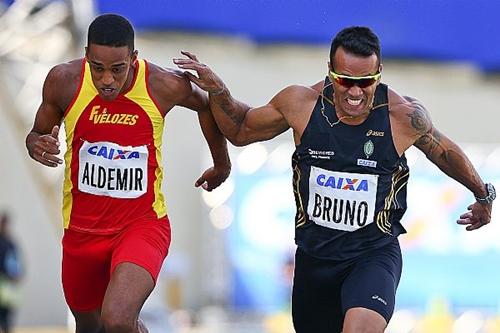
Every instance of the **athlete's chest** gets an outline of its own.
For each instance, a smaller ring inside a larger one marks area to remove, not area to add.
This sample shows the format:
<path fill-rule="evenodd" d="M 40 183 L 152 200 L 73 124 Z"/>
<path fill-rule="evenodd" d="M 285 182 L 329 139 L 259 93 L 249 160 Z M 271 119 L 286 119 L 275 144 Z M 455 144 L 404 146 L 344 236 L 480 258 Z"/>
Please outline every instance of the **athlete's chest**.
<path fill-rule="evenodd" d="M 309 126 L 300 146 L 302 162 L 310 165 L 314 165 L 333 170 L 348 170 L 367 173 L 377 173 L 377 170 L 391 170 L 399 159 L 393 145 L 390 124 L 384 121 L 377 121 L 377 119 L 369 119 L 360 126 L 350 126 L 340 123 L 328 122 L 326 118 L 316 117 Z"/>
<path fill-rule="evenodd" d="M 141 145 L 150 142 L 152 138 L 152 122 L 143 105 L 135 101 L 130 100 L 123 96 L 119 96 L 117 99 L 111 102 L 104 101 L 97 97 L 90 103 L 86 107 L 81 114 L 75 127 L 75 137 L 91 142 L 100 141 L 108 141 L 118 143 L 124 145 Z"/>

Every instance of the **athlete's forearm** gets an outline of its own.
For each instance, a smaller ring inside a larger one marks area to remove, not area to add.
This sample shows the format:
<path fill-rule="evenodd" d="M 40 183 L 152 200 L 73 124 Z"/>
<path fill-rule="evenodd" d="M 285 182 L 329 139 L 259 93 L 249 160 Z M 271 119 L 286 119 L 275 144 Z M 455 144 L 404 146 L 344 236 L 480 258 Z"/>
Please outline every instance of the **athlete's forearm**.
<path fill-rule="evenodd" d="M 213 161 L 215 167 L 230 168 L 231 164 L 227 148 L 227 141 L 224 136 L 220 132 L 220 135 L 213 136 L 209 139 L 207 138 L 208 145 L 210 150 Z"/>
<path fill-rule="evenodd" d="M 243 145 L 242 129 L 246 114 L 250 107 L 247 105 L 234 99 L 231 95 L 228 89 L 224 86 L 223 90 L 219 93 L 210 93 L 209 96 L 210 108 L 219 128 L 229 141 L 235 145 Z"/>
<path fill-rule="evenodd" d="M 227 148 L 227 142 L 225 138 L 217 126 L 214 119 L 212 114 L 208 110 L 205 112 L 198 112 L 198 115 L 201 129 L 209 147 L 215 167 L 229 167 L 231 165 Z"/>
<path fill-rule="evenodd" d="M 438 131 L 434 130 L 434 134 L 430 133 L 420 138 L 416 144 L 420 149 L 422 145 L 430 148 L 423 150 L 429 160 L 433 162 L 439 169 L 452 178 L 456 180 L 467 188 L 477 197 L 482 197 L 486 196 L 485 184 L 472 164 L 460 147 L 445 136 L 441 134 L 437 135 Z"/>

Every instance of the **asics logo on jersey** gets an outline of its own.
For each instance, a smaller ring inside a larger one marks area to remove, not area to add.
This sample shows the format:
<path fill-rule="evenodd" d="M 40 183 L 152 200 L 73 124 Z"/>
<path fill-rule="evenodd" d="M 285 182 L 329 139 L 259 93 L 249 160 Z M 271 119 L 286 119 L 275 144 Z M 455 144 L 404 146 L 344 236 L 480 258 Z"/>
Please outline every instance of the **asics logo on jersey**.
<path fill-rule="evenodd" d="M 342 177 L 338 177 L 337 179 L 333 176 L 328 176 L 328 177 L 324 174 L 320 174 L 316 179 L 317 184 L 323 187 L 331 187 L 331 188 L 358 192 L 363 191 L 368 192 L 369 188 L 368 187 L 368 182 L 366 179 L 362 179 Z"/>
<path fill-rule="evenodd" d="M 371 298 L 374 300 L 378 300 L 379 301 L 385 305 L 387 305 L 387 303 L 384 299 L 377 295 L 373 295 Z"/>
<path fill-rule="evenodd" d="M 382 131 L 368 130 L 366 134 L 366 136 L 373 136 L 382 137 L 386 134 Z"/>
<path fill-rule="evenodd" d="M 95 145 L 88 148 L 88 153 L 95 156 L 105 158 L 109 160 L 113 160 L 126 159 L 126 160 L 133 159 L 138 159 L 140 156 L 138 151 L 133 151 L 110 148 L 104 145 L 100 146 L 99 145 Z"/>
<path fill-rule="evenodd" d="M 92 107 L 92 109 L 90 113 L 89 120 L 96 124 L 116 124 L 127 125 L 131 126 L 136 124 L 139 117 L 138 115 L 129 114 L 123 113 L 116 113 L 112 114 L 108 112 L 107 108 L 103 108 L 101 111 L 101 105 L 97 105 Z"/>

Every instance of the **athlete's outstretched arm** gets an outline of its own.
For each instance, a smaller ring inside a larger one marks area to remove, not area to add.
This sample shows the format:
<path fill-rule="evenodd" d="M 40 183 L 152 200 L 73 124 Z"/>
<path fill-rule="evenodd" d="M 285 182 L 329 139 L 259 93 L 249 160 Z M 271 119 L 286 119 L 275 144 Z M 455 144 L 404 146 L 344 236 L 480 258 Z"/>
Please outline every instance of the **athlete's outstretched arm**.
<path fill-rule="evenodd" d="M 30 157 L 44 165 L 51 167 L 55 167 L 63 162 L 56 155 L 60 154 L 58 137 L 59 129 L 63 115 L 63 111 L 60 107 L 58 101 L 61 82 L 65 75 L 64 70 L 59 66 L 55 66 L 49 73 L 44 83 L 42 98 L 42 102 L 37 111 L 32 130 L 28 134 L 26 138 L 26 146 Z"/>
<path fill-rule="evenodd" d="M 262 141 L 270 139 L 284 132 L 290 127 L 282 113 L 278 110 L 281 98 L 280 93 L 268 104 L 261 107 L 253 108 L 233 98 L 228 89 L 220 78 L 207 66 L 199 62 L 194 54 L 184 51 L 181 53 L 188 58 L 174 59 L 174 62 L 179 68 L 187 70 L 193 70 L 197 72 L 198 77 L 188 72 L 186 72 L 191 81 L 209 93 L 210 108 L 220 129 L 224 134 L 234 145 L 241 146 L 249 144 L 258 141 Z"/>
<path fill-rule="evenodd" d="M 231 168 L 231 164 L 227 148 L 227 141 L 219 129 L 209 108 L 207 94 L 187 80 L 191 93 L 186 100 L 182 101 L 180 105 L 188 108 L 197 111 L 200 127 L 209 147 L 215 167 L 206 170 L 196 182 L 195 186 L 202 186 L 209 191 L 217 187 L 229 176 Z"/>
<path fill-rule="evenodd" d="M 411 125 L 417 134 L 417 138 L 413 145 L 424 152 L 428 159 L 441 169 L 444 173 L 461 183 L 471 191 L 475 197 L 484 198 L 487 194 L 485 184 L 472 164 L 460 147 L 444 135 L 439 132 L 434 126 L 425 107 L 416 99 L 409 97 L 405 97 L 411 104 L 413 110 L 407 114 Z M 475 230 L 490 222 L 491 218 L 491 214 L 492 204 L 483 204 L 476 202 L 467 207 L 469 211 L 461 215 L 457 223 L 467 225 L 467 230 Z"/>
<path fill-rule="evenodd" d="M 229 175 L 231 169 L 231 165 L 227 149 L 227 142 L 217 126 L 213 117 L 210 111 L 207 94 L 193 84 L 191 82 L 185 74 L 179 71 L 160 67 L 149 63 L 150 67 L 150 88 L 164 115 L 172 108 L 177 105 L 196 111 L 198 115 L 199 123 L 210 150 L 214 162 L 214 166 L 208 169 L 199 177 L 195 183 L 196 188 L 200 186 L 209 191 L 216 188 L 226 180 Z"/>

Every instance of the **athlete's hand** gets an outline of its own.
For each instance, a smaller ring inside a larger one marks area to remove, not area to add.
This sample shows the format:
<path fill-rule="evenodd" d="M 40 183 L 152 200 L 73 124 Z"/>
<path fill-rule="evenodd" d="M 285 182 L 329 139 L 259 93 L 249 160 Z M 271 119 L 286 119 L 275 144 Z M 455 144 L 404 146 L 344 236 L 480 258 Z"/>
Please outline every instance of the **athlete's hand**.
<path fill-rule="evenodd" d="M 460 219 L 457 220 L 457 223 L 461 225 L 467 225 L 466 230 L 469 231 L 475 230 L 491 222 L 491 216 L 492 204 L 482 204 L 476 201 L 475 203 L 467 207 L 468 211 L 460 216 Z"/>
<path fill-rule="evenodd" d="M 219 186 L 226 180 L 230 173 L 231 165 L 223 167 L 212 167 L 206 170 L 201 176 L 195 183 L 195 187 L 201 187 L 207 191 L 211 191 Z"/>
<path fill-rule="evenodd" d="M 37 137 L 32 146 L 30 150 L 30 154 L 32 158 L 44 165 L 51 167 L 56 167 L 60 164 L 62 164 L 62 159 L 58 158 L 56 155 L 60 154 L 60 148 L 59 150 L 60 143 L 58 138 L 59 132 L 59 126 L 55 125 L 52 129 L 50 134 L 41 135 Z"/>
<path fill-rule="evenodd" d="M 188 58 L 174 58 L 173 61 L 179 68 L 186 70 L 192 70 L 196 72 L 198 76 L 188 71 L 184 72 L 190 80 L 202 89 L 213 95 L 219 95 L 226 89 L 224 84 L 222 80 L 206 65 L 200 62 L 195 55 L 187 51 L 181 51 L 181 55 L 182 54 Z"/>

